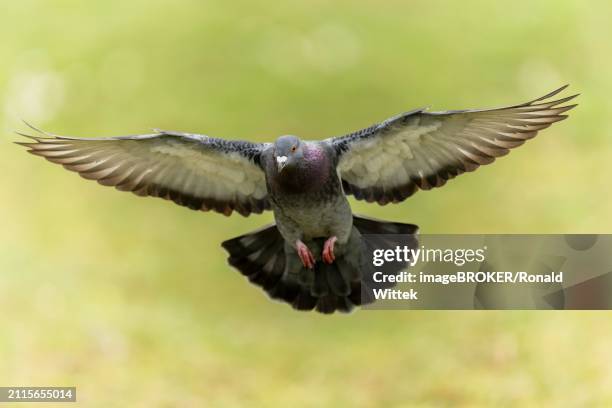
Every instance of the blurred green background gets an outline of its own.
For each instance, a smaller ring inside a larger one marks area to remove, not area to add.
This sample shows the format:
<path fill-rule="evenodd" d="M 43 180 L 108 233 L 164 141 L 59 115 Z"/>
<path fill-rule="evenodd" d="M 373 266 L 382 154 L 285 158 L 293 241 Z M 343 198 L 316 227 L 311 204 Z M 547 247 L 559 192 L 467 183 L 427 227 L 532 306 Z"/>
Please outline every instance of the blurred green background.
<path fill-rule="evenodd" d="M 609 406 L 612 402 L 612 326 L 609 312 L 414 312 L 366 311 L 330 316 L 297 312 L 268 298 L 227 265 L 219 242 L 271 222 L 271 214 L 246 218 L 194 212 L 161 200 L 137 198 L 82 179 L 13 145 L 21 117 L 58 134 L 102 136 L 140 133 L 156 127 L 204 133 L 215 136 L 267 141 L 287 132 L 315 140 L 362 128 L 392 115 L 418 106 L 446 109 L 484 107 L 523 102 L 571 82 L 570 92 L 583 93 L 570 117 L 495 164 L 453 181 L 440 190 L 419 193 L 401 205 L 378 206 L 352 202 L 356 212 L 386 219 L 418 223 L 424 233 L 602 233 L 611 231 L 609 176 L 612 172 L 611 25 L 612 3 L 603 1 L 319 1 L 118 1 L 3 1 L 0 19 L 0 123 L 4 137 L 0 149 L 0 385 L 77 385 L 80 407 L 386 406 L 517 405 Z"/>

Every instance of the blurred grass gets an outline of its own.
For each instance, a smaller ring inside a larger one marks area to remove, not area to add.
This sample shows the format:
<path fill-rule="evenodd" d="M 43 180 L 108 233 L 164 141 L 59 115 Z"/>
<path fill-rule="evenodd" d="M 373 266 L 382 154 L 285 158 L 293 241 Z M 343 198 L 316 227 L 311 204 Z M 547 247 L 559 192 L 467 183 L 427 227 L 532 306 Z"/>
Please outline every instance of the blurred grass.
<path fill-rule="evenodd" d="M 142 199 L 98 186 L 23 152 L 10 142 L 21 117 L 53 132 L 78 135 L 117 135 L 143 132 L 152 127 L 191 131 L 229 138 L 268 140 L 290 132 L 313 140 L 358 129 L 402 111 L 423 105 L 438 109 L 494 106 L 528 100 L 569 81 L 571 92 L 581 92 L 580 105 L 569 118 L 494 165 L 458 179 L 439 190 L 418 194 L 401 205 L 380 207 L 354 202 L 354 211 L 382 218 L 418 223 L 424 232 L 577 233 L 610 231 L 611 106 L 607 98 L 612 87 L 609 20 L 612 5 L 603 1 L 429 2 L 319 1 L 283 2 L 143 1 L 27 1 L 4 3 L 0 23 L 0 78 L 1 128 L 6 136 L 0 148 L 0 328 L 0 385 L 77 385 L 80 406 L 424 406 L 437 405 L 606 406 L 612 402 L 612 382 L 609 313 L 561 312 L 361 312 L 333 317 L 299 313 L 272 301 L 227 266 L 219 242 L 272 221 L 270 215 L 245 218 L 192 212 L 160 200 Z"/>

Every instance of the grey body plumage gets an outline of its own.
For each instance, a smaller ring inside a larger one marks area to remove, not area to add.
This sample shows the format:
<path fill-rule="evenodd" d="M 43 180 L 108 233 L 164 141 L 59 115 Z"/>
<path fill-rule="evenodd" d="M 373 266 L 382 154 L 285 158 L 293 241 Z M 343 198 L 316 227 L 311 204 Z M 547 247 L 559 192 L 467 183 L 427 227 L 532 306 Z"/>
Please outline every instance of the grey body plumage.
<path fill-rule="evenodd" d="M 342 183 L 336 171 L 337 159 L 335 151 L 331 145 L 325 142 L 303 142 L 293 136 L 293 141 L 298 147 L 295 153 L 288 151 L 279 151 L 277 144 L 269 147 L 262 155 L 262 164 L 265 173 L 270 202 L 278 228 L 286 241 L 293 243 L 299 240 L 310 241 L 315 238 L 337 236 L 340 244 L 344 244 L 348 239 L 352 224 L 352 214 L 349 203 L 342 189 Z M 289 161 L 279 171 L 277 157 L 289 157 Z M 292 161 L 294 156 L 298 156 L 298 160 Z"/>
<path fill-rule="evenodd" d="M 229 262 L 254 283 L 262 287 L 273 298 L 282 300 L 301 310 L 315 309 L 321 312 L 348 311 L 357 305 L 371 301 L 363 291 L 369 284 L 362 272 L 364 250 L 361 235 L 376 233 L 416 235 L 417 227 L 411 224 L 384 222 L 357 217 L 352 214 L 346 195 L 383 205 L 402 201 L 416 192 L 442 186 L 450 179 L 489 163 L 535 136 L 537 132 L 566 117 L 564 113 L 577 105 L 562 105 L 577 95 L 551 101 L 547 100 L 562 91 L 564 87 L 524 104 L 494 109 L 433 112 L 417 109 L 349 134 L 320 141 L 303 141 L 294 136 L 282 136 L 273 143 L 257 143 L 227 140 L 195 134 L 161 130 L 151 134 L 108 138 L 77 138 L 53 135 L 33 128 L 43 136 L 22 135 L 34 140 L 23 144 L 31 152 L 105 185 L 142 196 L 160 197 L 195 210 L 212 210 L 229 216 L 234 210 L 244 216 L 272 209 L 277 224 L 258 231 L 226 241 L 222 245 L 230 253 Z"/>

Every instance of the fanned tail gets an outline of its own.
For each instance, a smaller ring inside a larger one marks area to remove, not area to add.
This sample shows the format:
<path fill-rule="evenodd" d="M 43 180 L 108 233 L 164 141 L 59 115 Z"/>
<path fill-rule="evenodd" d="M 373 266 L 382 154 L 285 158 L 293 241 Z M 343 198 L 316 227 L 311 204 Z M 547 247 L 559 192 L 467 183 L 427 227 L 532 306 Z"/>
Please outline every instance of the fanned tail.
<path fill-rule="evenodd" d="M 379 234 L 409 235 L 415 238 L 410 242 L 415 248 L 418 244 L 416 237 L 418 230 L 417 225 L 383 221 L 354 216 L 353 221 L 353 231 L 347 244 L 336 253 L 336 261 L 332 264 L 327 264 L 321 261 L 320 256 L 325 239 L 315 239 L 307 244 L 317 259 L 314 270 L 304 268 L 294 249 L 286 243 L 275 225 L 267 226 L 258 230 L 223 242 L 222 246 L 229 253 L 228 262 L 248 278 L 250 282 L 264 289 L 271 298 L 288 303 L 296 310 L 315 310 L 322 313 L 349 312 L 356 306 L 372 302 L 370 287 L 374 284 L 366 272 L 365 263 L 369 261 L 367 247 L 362 235 L 369 234 Z M 397 273 L 397 271 L 388 271 L 384 273 Z"/>

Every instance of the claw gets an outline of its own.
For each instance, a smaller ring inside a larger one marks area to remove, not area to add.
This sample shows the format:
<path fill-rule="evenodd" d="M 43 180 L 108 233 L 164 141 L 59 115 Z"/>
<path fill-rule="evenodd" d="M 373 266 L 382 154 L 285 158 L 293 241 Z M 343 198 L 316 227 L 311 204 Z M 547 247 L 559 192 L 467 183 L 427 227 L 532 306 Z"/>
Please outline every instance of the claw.
<path fill-rule="evenodd" d="M 315 264 L 315 260 L 313 254 L 305 244 L 302 241 L 298 240 L 296 242 L 296 249 L 299 256 L 304 266 L 309 269 L 313 269 Z"/>
<path fill-rule="evenodd" d="M 326 240 L 324 244 L 324 248 L 322 253 L 322 257 L 323 261 L 329 264 L 332 264 L 335 260 L 334 247 L 336 240 L 337 242 L 337 238 L 336 236 L 332 236 Z"/>

